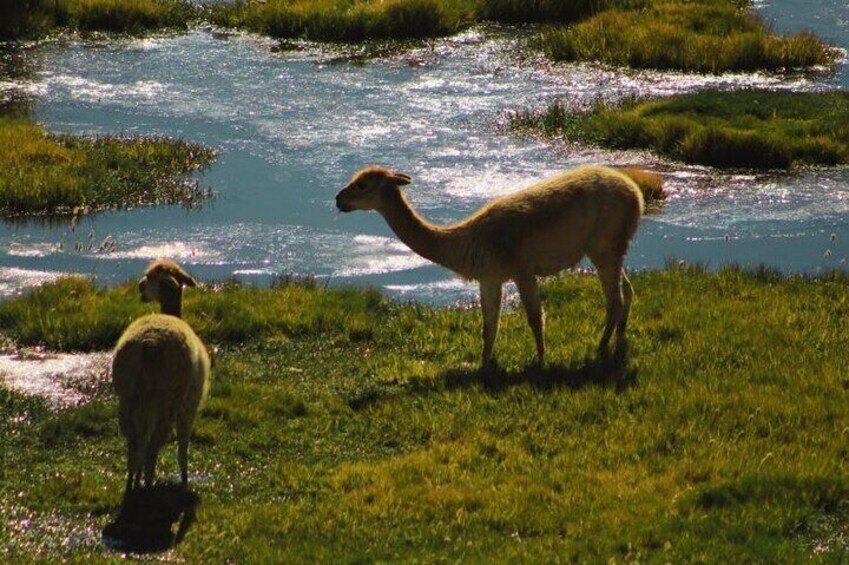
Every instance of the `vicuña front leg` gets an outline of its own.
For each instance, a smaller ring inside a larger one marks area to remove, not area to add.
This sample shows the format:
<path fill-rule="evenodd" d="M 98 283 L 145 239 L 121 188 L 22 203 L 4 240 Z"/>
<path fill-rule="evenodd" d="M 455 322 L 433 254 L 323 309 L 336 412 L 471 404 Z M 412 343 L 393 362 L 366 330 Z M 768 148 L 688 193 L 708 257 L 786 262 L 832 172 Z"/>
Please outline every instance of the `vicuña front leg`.
<path fill-rule="evenodd" d="M 501 307 L 502 285 L 501 281 L 481 281 L 480 286 L 480 295 L 483 323 L 483 341 L 482 366 L 484 368 L 491 366 L 494 343 L 498 332 L 499 319 Z"/>

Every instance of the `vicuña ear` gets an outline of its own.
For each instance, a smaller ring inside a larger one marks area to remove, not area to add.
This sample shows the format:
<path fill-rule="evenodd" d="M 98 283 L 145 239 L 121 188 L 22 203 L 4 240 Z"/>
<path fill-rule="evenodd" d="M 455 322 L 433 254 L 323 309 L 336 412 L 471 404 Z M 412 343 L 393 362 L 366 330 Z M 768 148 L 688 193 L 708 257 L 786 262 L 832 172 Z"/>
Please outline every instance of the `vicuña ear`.
<path fill-rule="evenodd" d="M 389 179 L 391 183 L 400 186 L 404 186 L 410 184 L 413 178 L 406 174 L 402 173 L 397 173 L 397 172 L 392 174 L 394 175 Z"/>
<path fill-rule="evenodd" d="M 189 287 L 197 287 L 197 282 L 189 275 L 184 271 L 180 268 L 179 272 L 173 273 L 172 274 L 177 281 L 183 285 Z"/>
<path fill-rule="evenodd" d="M 197 282 L 177 264 L 172 261 L 164 261 L 160 263 L 161 271 L 174 279 L 178 284 L 189 287 L 197 287 Z"/>

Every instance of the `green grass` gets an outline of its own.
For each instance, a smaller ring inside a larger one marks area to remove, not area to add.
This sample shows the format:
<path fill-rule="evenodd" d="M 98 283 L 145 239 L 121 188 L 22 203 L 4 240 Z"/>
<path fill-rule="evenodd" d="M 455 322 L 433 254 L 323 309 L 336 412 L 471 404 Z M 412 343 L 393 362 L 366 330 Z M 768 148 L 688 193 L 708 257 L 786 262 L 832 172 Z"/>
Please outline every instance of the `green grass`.
<path fill-rule="evenodd" d="M 748 90 L 744 91 L 708 91 L 646 101 L 630 100 L 618 105 L 600 104 L 588 112 L 570 112 L 557 102 L 540 113 L 527 112 L 516 116 L 512 126 L 518 131 L 528 131 L 616 149 L 648 149 L 666 157 L 687 163 L 726 168 L 785 169 L 801 165 L 841 165 L 849 162 L 849 92 L 812 93 Z"/>
<path fill-rule="evenodd" d="M 190 457 L 195 519 L 183 542 L 166 554 L 167 559 L 192 562 L 510 561 L 799 562 L 815 554 L 820 562 L 846 562 L 849 509 L 846 391 L 849 387 L 849 286 L 845 277 L 787 278 L 764 271 L 674 269 L 633 275 L 636 294 L 626 362 L 598 362 L 592 355 L 603 320 L 603 297 L 594 276 L 565 276 L 544 285 L 550 365 L 533 367 L 533 342 L 521 311 L 506 312 L 496 349 L 505 371 L 484 377 L 475 370 L 480 348 L 480 322 L 477 310 L 446 310 L 388 301 L 375 291 L 329 290 L 287 283 L 266 291 L 233 286 L 187 290 L 185 313 L 207 342 L 219 345 L 210 399 L 197 421 Z M 117 428 L 114 399 L 106 393 L 85 406 L 53 414 L 36 401 L 0 390 L 0 504 L 4 517 L 0 541 L 5 561 L 106 561 L 117 556 L 100 545 L 99 532 L 117 516 L 124 479 L 123 443 Z M 14 332 L 39 310 L 59 308 L 77 324 L 110 324 L 100 310 L 136 312 L 132 288 L 70 292 L 58 282 L 56 297 L 3 303 L 2 327 Z M 163 453 L 160 471 L 173 478 L 177 474 L 173 443 Z M 235 311 L 245 332 L 222 329 Z M 14 303 L 31 304 L 10 316 Z"/>
<path fill-rule="evenodd" d="M 781 70 L 835 65 L 838 53 L 808 31 L 790 36 L 775 35 L 752 10 L 749 2 L 734 2 L 727 0 L 659 0 L 642 9 L 603 11 L 571 27 L 551 29 L 543 33 L 536 44 L 554 60 L 573 61 L 596 61 L 620 66 L 715 73 L 734 71 Z"/>
<path fill-rule="evenodd" d="M 0 26 L 0 39 L 30 39 L 40 37 L 60 27 L 82 32 L 105 32 L 136 35 L 159 29 L 185 29 L 200 18 L 200 9 L 189 0 L 0 0 L 0 7 L 4 16 Z"/>
<path fill-rule="evenodd" d="M 752 10 L 751 3 L 745 0 L 586 0 L 571 2 L 540 0 L 529 2 L 506 0 L 271 0 L 262 3 L 240 1 L 213 6 L 208 17 L 217 25 L 242 28 L 273 37 L 355 42 L 371 39 L 403 39 L 449 35 L 485 20 L 514 24 L 543 22 L 551 25 L 532 43 L 556 60 L 577 61 L 595 61 L 640 68 L 674 69 L 701 72 L 772 70 L 834 65 L 838 54 L 811 33 L 783 36 L 774 34 Z"/>
<path fill-rule="evenodd" d="M 211 149 L 182 141 L 167 138 L 102 136 L 88 137 L 49 134 L 44 129 L 24 118 L 0 118 L 0 215 L 9 216 L 78 214 L 112 208 L 123 208 L 148 204 L 181 204 L 189 206 L 196 204 L 210 195 L 189 177 L 193 172 L 210 164 L 215 155 Z"/>
<path fill-rule="evenodd" d="M 474 2 L 470 0 L 270 0 L 264 3 L 238 1 L 234 3 L 214 5 L 211 10 L 210 20 L 217 25 L 240 28 L 278 38 L 304 37 L 308 39 L 356 42 L 368 39 L 404 39 L 446 35 L 457 32 L 472 23 L 474 18 Z"/>
<path fill-rule="evenodd" d="M 214 5 L 209 13 L 210 20 L 217 25 L 242 28 L 258 33 L 281 38 L 301 37 L 314 40 L 344 41 L 353 42 L 369 39 L 406 39 L 450 35 L 482 21 L 493 21 L 513 24 L 544 22 L 563 24 L 576 21 L 607 7 L 624 7 L 644 4 L 644 0 L 575 0 L 567 2 L 556 0 L 521 1 L 517 0 L 269 0 L 263 3 L 240 1 L 234 3 Z"/>

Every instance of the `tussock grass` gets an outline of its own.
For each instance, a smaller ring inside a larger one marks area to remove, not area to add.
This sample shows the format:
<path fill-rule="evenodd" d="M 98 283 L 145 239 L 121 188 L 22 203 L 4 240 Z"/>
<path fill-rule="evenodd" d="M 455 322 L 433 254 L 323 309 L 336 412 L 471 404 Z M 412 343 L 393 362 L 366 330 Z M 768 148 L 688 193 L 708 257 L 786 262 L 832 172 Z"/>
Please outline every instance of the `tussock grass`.
<path fill-rule="evenodd" d="M 643 5 L 643 0 L 576 0 L 567 2 L 556 0 L 535 0 L 531 1 L 505 0 L 271 0 L 265 2 L 254 2 L 239 0 L 233 3 L 215 5 L 210 10 L 210 20 L 217 25 L 243 28 L 258 33 L 281 38 L 302 37 L 315 40 L 346 41 L 360 41 L 366 39 L 403 39 L 439 36 L 456 33 L 482 20 L 516 24 L 534 22 L 568 23 L 576 21 L 607 7 L 621 7 Z"/>
<path fill-rule="evenodd" d="M 599 362 L 592 355 L 602 322 L 603 296 L 594 277 L 568 276 L 544 284 L 550 365 L 533 367 L 533 343 L 521 311 L 506 312 L 498 345 L 503 372 L 484 376 L 475 371 L 479 346 L 479 312 L 393 303 L 373 291 L 319 289 L 294 285 L 258 291 L 235 286 L 187 291 L 185 312 L 208 342 L 225 341 L 216 361 L 210 399 L 197 421 L 190 455 L 191 485 L 200 501 L 194 525 L 168 558 L 190 561 L 531 561 L 798 562 L 814 556 L 829 563 L 847 559 L 845 533 L 849 519 L 849 482 L 846 478 L 849 374 L 849 285 L 844 274 L 818 278 L 787 278 L 766 269 L 750 272 L 729 268 L 711 273 L 689 267 L 634 274 L 635 299 L 627 358 Z M 124 449 L 110 396 L 65 412 L 49 413 L 40 403 L 0 390 L 0 502 L 9 525 L 0 531 L 5 560 L 107 561 L 116 555 L 91 539 L 117 515 L 124 479 Z M 69 312 L 113 308 L 136 300 L 129 286 L 107 291 L 93 303 L 85 292 L 68 296 Z M 218 333 L 225 303 L 247 328 L 259 320 L 290 320 L 240 339 L 232 332 Z M 175 449 L 165 449 L 161 464 L 166 475 L 176 476 Z M 57 284 L 57 298 L 37 305 L 46 312 L 57 305 L 65 281 Z M 13 329 L 26 320 L 5 316 L 0 327 Z M 93 533 L 63 544 L 75 527 Z M 24 315 L 37 316 L 34 304 Z"/>
<path fill-rule="evenodd" d="M 25 39 L 38 37 L 58 28 L 65 28 L 83 32 L 107 32 L 123 34 L 142 34 L 149 31 L 167 28 L 174 29 L 184 29 L 198 20 L 200 13 L 198 6 L 189 0 L 0 0 L 0 7 L 4 16 L 0 23 L 0 39 Z"/>
<path fill-rule="evenodd" d="M 274 37 L 356 42 L 368 39 L 408 39 L 452 34 L 482 20 L 515 24 L 538 22 L 552 24 L 533 43 L 556 60 L 579 61 L 597 61 L 640 68 L 675 69 L 700 72 L 771 70 L 834 65 L 838 54 L 811 33 L 783 36 L 774 34 L 752 10 L 751 3 L 746 0 L 589 0 L 571 1 L 537 0 L 530 2 L 507 0 L 273 0 L 261 2 L 238 1 L 234 3 L 217 4 L 211 8 L 209 18 L 217 25 L 242 28 Z"/>
<path fill-rule="evenodd" d="M 192 172 L 211 163 L 215 153 L 210 149 L 179 140 L 145 137 L 85 137 L 65 135 L 55 136 L 24 118 L 0 118 L 0 214 L 7 216 L 76 214 L 110 208 L 123 208 L 137 205 L 178 203 L 190 206 L 208 198 L 208 193 L 188 177 Z"/>
<path fill-rule="evenodd" d="M 607 9 L 639 8 L 648 4 L 651 0 L 575 0 L 571 1 L 553 0 L 478 0 L 476 14 L 482 20 L 516 24 L 533 23 L 565 24 L 578 21 Z"/>
<path fill-rule="evenodd" d="M 570 112 L 557 102 L 541 113 L 526 112 L 513 118 L 513 127 L 519 131 L 531 131 L 554 137 L 564 136 L 569 139 L 617 149 L 648 149 L 667 157 L 688 163 L 725 168 L 783 169 L 799 165 L 837 165 L 849 163 L 849 94 L 844 92 L 802 93 L 750 90 L 746 91 L 708 91 L 646 101 L 630 100 L 618 105 L 599 104 L 588 112 Z"/>
<path fill-rule="evenodd" d="M 317 0 L 270 0 L 264 3 L 238 1 L 234 3 L 221 4 L 211 7 L 210 20 L 217 25 L 243 28 L 254 32 L 280 38 L 303 37 L 308 39 L 356 42 L 366 39 L 415 38 L 444 35 L 456 32 L 471 23 L 473 16 L 473 3 L 468 0 Z"/>
<path fill-rule="evenodd" d="M 320 336 L 326 333 L 351 342 L 367 340 L 375 334 L 376 314 L 388 308 L 390 303 L 379 291 L 342 290 L 327 292 L 312 284 L 280 282 L 271 290 L 229 283 L 211 288 L 208 292 L 187 290 L 184 297 L 185 318 L 206 340 L 223 345 L 238 344 L 275 335 L 290 338 L 306 335 Z M 24 345 L 41 345 L 53 350 L 76 351 L 91 351 L 111 348 L 131 321 L 143 314 L 158 311 L 158 307 L 140 302 L 136 283 L 131 282 L 111 290 L 99 288 L 87 278 L 72 276 L 35 289 L 18 300 L 0 302 L 0 323 L 17 343 Z"/>
<path fill-rule="evenodd" d="M 835 65 L 838 54 L 809 31 L 790 36 L 775 35 L 752 10 L 748 2 L 731 2 L 727 0 L 695 0 L 688 2 L 660 0 L 638 10 L 605 10 L 571 27 L 552 29 L 543 33 L 538 42 L 539 47 L 555 60 L 574 61 L 596 61 L 628 67 L 717 73 L 733 71 L 780 70 Z"/>

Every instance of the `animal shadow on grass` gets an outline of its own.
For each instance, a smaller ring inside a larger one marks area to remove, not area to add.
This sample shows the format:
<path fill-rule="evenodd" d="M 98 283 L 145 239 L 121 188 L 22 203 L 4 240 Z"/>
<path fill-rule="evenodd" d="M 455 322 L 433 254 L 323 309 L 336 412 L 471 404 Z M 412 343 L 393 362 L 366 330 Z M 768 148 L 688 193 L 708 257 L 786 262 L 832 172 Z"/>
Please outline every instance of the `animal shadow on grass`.
<path fill-rule="evenodd" d="M 195 519 L 197 509 L 201 497 L 177 484 L 156 484 L 150 487 L 137 489 L 125 494 L 122 505 L 116 518 L 104 528 L 102 535 L 103 543 L 117 550 L 135 553 L 151 553 L 167 550 L 181 542 Z"/>
<path fill-rule="evenodd" d="M 622 350 L 608 356 L 589 357 L 577 362 L 567 364 L 529 365 L 517 372 L 509 372 L 500 367 L 489 369 L 465 370 L 450 370 L 443 375 L 444 384 L 447 389 L 464 388 L 478 384 L 491 394 L 497 394 L 517 385 L 527 383 L 539 389 L 548 390 L 562 387 L 577 390 L 592 386 L 611 388 L 621 392 L 636 385 L 638 373 L 638 369 L 627 364 L 627 350 Z"/>

